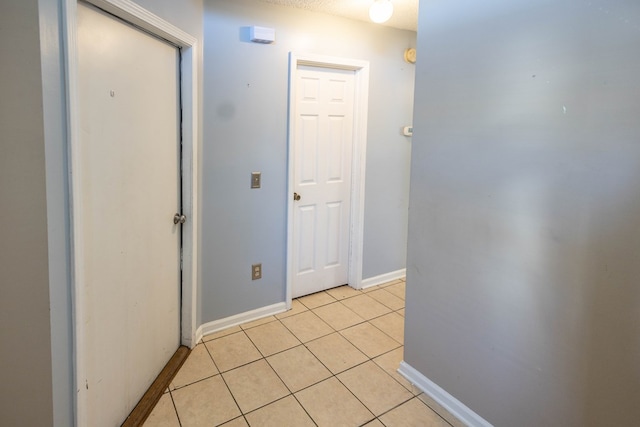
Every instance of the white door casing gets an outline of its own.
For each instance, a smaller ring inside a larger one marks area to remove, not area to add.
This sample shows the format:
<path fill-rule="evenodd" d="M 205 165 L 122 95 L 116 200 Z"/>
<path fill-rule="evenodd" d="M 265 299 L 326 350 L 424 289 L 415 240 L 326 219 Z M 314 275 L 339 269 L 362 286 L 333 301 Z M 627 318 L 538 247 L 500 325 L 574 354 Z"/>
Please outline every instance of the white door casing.
<path fill-rule="evenodd" d="M 348 283 L 350 201 L 351 185 L 351 165 L 353 126 L 354 71 L 299 65 L 297 69 L 295 97 L 292 103 L 295 118 L 293 138 L 294 164 L 294 191 L 297 196 L 294 200 L 293 227 L 293 260 L 294 272 L 293 297 L 298 297 Z"/>
<path fill-rule="evenodd" d="M 364 186 L 369 63 L 365 61 L 324 56 L 292 53 L 290 57 L 289 132 L 289 155 L 287 273 L 287 303 L 290 308 L 292 297 L 348 282 L 353 288 L 360 288 L 362 279 L 362 243 L 364 208 Z M 315 129 L 332 132 L 332 136 L 324 139 L 333 142 L 322 146 L 315 142 Z M 345 114 L 345 106 L 351 100 L 354 107 Z M 319 228 L 335 230 L 333 234 L 322 233 Z M 300 193 L 300 201 L 293 201 L 293 193 Z M 315 93 L 320 100 L 324 96 L 325 102 L 314 102 Z M 343 120 L 352 115 L 348 124 Z M 322 194 L 322 201 L 315 192 Z"/>
<path fill-rule="evenodd" d="M 193 37 L 128 0 L 91 0 L 87 3 L 93 4 L 115 16 L 180 47 L 182 59 L 179 66 L 181 73 L 180 85 L 182 113 L 182 212 L 189 219 L 182 227 L 182 256 L 183 260 L 182 283 L 173 283 L 182 294 L 181 306 L 178 310 L 182 317 L 180 333 L 177 341 L 192 348 L 196 342 L 196 304 L 197 238 L 198 221 L 197 210 L 197 132 L 196 108 L 197 104 L 197 40 Z M 85 171 L 81 121 L 80 84 L 78 69 L 77 18 L 78 3 L 74 0 L 66 0 L 63 4 L 63 15 L 65 22 L 66 81 L 67 85 L 68 112 L 70 205 L 71 203 L 73 290 L 72 295 L 74 326 L 74 372 L 77 391 L 75 402 L 75 425 L 89 425 L 87 378 L 88 367 L 93 363 L 90 347 L 91 343 L 90 331 L 83 320 L 96 315 L 90 308 L 91 296 L 85 293 L 85 285 L 93 273 L 91 269 L 92 255 L 85 252 L 85 243 L 90 241 L 93 236 L 87 234 L 87 224 L 93 221 L 83 205 L 83 195 L 91 192 L 82 178 Z M 137 360 L 136 367 L 150 362 L 145 358 L 144 362 Z M 171 213 L 162 219 L 171 224 Z M 131 162 L 139 165 L 149 160 L 139 160 Z M 137 344 L 143 344 L 141 333 Z M 143 328 L 149 328 L 153 325 L 145 324 Z M 114 99 L 120 95 L 115 90 Z"/>
<path fill-rule="evenodd" d="M 84 280 L 82 284 L 86 307 L 82 321 L 85 328 L 84 350 L 86 355 L 85 378 L 88 426 L 109 426 L 122 423 L 177 349 L 180 342 L 180 224 L 173 224 L 173 215 L 180 210 L 180 167 L 179 52 L 176 47 L 125 23 L 92 6 L 80 4 L 78 8 L 78 68 L 80 151 L 81 168 L 78 179 L 82 181 L 81 208 L 83 223 Z"/>

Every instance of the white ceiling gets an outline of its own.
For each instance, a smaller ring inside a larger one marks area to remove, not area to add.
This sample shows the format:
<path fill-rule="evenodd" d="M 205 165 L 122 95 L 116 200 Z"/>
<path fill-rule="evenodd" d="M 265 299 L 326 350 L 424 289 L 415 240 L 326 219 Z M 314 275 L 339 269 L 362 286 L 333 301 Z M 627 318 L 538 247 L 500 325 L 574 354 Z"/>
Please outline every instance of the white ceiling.
<path fill-rule="evenodd" d="M 368 12 L 373 0 L 258 0 L 263 2 L 298 8 L 307 10 L 335 15 L 366 22 L 370 22 Z M 417 31 L 418 0 L 392 0 L 394 7 L 394 12 L 390 20 L 383 24 L 390 27 L 407 30 Z"/>

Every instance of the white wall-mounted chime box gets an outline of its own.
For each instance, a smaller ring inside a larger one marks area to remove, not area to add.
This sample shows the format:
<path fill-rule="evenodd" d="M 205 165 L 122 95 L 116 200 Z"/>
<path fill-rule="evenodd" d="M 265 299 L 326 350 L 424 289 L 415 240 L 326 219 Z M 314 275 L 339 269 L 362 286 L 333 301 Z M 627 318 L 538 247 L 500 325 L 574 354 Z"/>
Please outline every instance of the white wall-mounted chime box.
<path fill-rule="evenodd" d="M 250 40 L 253 42 L 267 44 L 275 42 L 275 29 L 271 28 L 262 27 L 254 26 L 250 26 Z"/>

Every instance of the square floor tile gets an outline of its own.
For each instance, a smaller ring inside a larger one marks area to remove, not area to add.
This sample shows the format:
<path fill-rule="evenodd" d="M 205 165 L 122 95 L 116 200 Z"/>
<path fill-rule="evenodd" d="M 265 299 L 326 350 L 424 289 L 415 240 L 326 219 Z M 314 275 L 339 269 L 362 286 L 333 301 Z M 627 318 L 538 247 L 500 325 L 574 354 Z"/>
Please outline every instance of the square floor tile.
<path fill-rule="evenodd" d="M 308 308 L 296 299 L 294 299 L 293 301 L 292 299 L 292 304 L 291 309 L 282 313 L 276 315 L 275 317 L 279 319 L 282 319 L 308 310 Z"/>
<path fill-rule="evenodd" d="M 368 360 L 367 356 L 359 350 L 346 339 L 337 332 L 332 334 L 307 343 L 308 348 L 332 373 L 336 374 L 364 362 Z"/>
<path fill-rule="evenodd" d="M 359 295 L 361 294 L 361 291 L 355 289 L 347 285 L 341 286 L 324 291 L 336 299 L 339 300 Z"/>
<path fill-rule="evenodd" d="M 373 362 L 369 361 L 337 375 L 338 379 L 376 416 L 381 414 L 414 397 L 414 395 L 396 381 L 381 368 Z"/>
<path fill-rule="evenodd" d="M 394 312 L 393 312 L 371 320 L 369 322 L 398 342 L 402 344 L 404 343 L 404 317 Z"/>
<path fill-rule="evenodd" d="M 245 332 L 264 357 L 282 351 L 300 345 L 300 341 L 279 321 L 275 321 L 246 330 Z"/>
<path fill-rule="evenodd" d="M 325 305 L 315 309 L 312 311 L 333 328 L 336 330 L 341 330 L 354 325 L 365 321 L 365 320 L 340 302 Z"/>
<path fill-rule="evenodd" d="M 410 426 L 423 427 L 449 427 L 449 424 L 436 413 L 417 398 L 414 398 L 409 401 L 381 416 L 380 419 L 386 427 L 405 427 Z"/>
<path fill-rule="evenodd" d="M 331 376 L 331 372 L 304 346 L 299 346 L 274 355 L 267 358 L 268 362 L 282 380 L 291 391 L 295 392 L 321 381 Z"/>
<path fill-rule="evenodd" d="M 392 310 L 370 297 L 366 293 L 340 302 L 366 320 L 368 320 L 391 312 Z"/>
<path fill-rule="evenodd" d="M 205 342 L 218 338 L 232 334 L 238 332 L 242 330 L 239 326 L 233 326 L 213 333 L 205 336 L 203 336 L 202 341 Z"/>
<path fill-rule="evenodd" d="M 269 316 L 262 318 L 246 323 L 239 325 L 243 330 L 245 330 L 277 320 L 275 316 Z"/>
<path fill-rule="evenodd" d="M 281 321 L 300 341 L 305 342 L 327 335 L 333 332 L 333 329 L 311 311 L 307 311 L 300 314 L 283 319 Z"/>
<path fill-rule="evenodd" d="M 404 308 L 405 304 L 404 300 L 391 293 L 387 291 L 383 288 L 378 290 L 367 293 L 369 297 L 373 298 L 387 307 L 393 310 L 398 310 Z"/>
<path fill-rule="evenodd" d="M 378 329 L 369 323 L 363 323 L 344 330 L 340 332 L 345 338 L 370 358 L 373 358 L 401 346 L 400 344 Z"/>
<path fill-rule="evenodd" d="M 146 427 L 180 427 L 180 423 L 174 407 L 172 399 L 170 394 L 164 393 L 143 425 Z"/>
<path fill-rule="evenodd" d="M 204 344 L 198 344 L 191 352 L 182 366 L 171 382 L 170 387 L 172 390 L 218 374 L 218 371 Z"/>
<path fill-rule="evenodd" d="M 172 394 L 182 427 L 195 427 L 217 425 L 237 417 L 241 414 L 239 409 L 221 376 L 217 376 L 195 383 L 172 392 Z"/>
<path fill-rule="evenodd" d="M 383 369 L 398 382 L 415 395 L 419 394 L 422 392 L 397 371 L 403 359 L 403 347 L 400 347 L 389 352 L 379 356 L 372 360 Z"/>
<path fill-rule="evenodd" d="M 323 291 L 302 297 L 297 300 L 308 308 L 311 309 L 318 307 L 322 305 L 328 304 L 336 301 L 337 300 L 327 293 Z"/>
<path fill-rule="evenodd" d="M 206 342 L 205 344 L 218 368 L 222 372 L 229 370 L 261 358 L 261 354 L 245 334 L 244 331 Z"/>
<path fill-rule="evenodd" d="M 252 426 L 267 427 L 315 427 L 314 423 L 309 416 L 292 395 L 272 403 L 246 415 L 247 419 Z"/>
<path fill-rule="evenodd" d="M 401 282 L 384 288 L 387 292 L 389 292 L 402 299 L 405 300 L 406 286 L 405 282 Z"/>
<path fill-rule="evenodd" d="M 289 394 L 289 391 L 266 361 L 262 359 L 257 361 L 222 374 L 230 390 L 243 413 L 249 412 L 283 397 Z"/>
<path fill-rule="evenodd" d="M 320 383 L 296 393 L 295 396 L 313 419 L 319 427 L 332 427 L 336 426 L 355 427 L 374 419 L 373 415 L 361 402 L 357 400 L 349 390 L 334 377 L 332 377 Z"/>

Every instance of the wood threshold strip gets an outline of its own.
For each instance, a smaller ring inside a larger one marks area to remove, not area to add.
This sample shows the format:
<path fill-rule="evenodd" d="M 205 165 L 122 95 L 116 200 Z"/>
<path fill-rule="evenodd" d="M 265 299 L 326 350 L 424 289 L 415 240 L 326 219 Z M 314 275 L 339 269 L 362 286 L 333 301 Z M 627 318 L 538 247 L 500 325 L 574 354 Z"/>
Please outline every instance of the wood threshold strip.
<path fill-rule="evenodd" d="M 187 346 L 180 346 L 148 389 L 122 425 L 122 427 L 128 427 L 141 426 L 149 416 L 167 388 L 179 370 L 186 360 L 191 351 Z"/>

